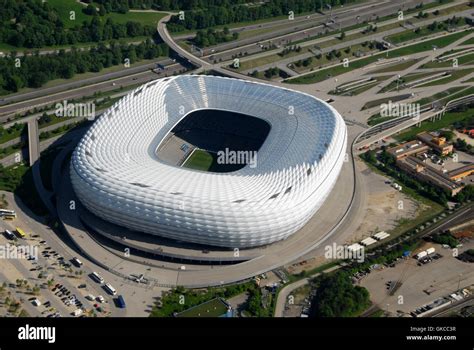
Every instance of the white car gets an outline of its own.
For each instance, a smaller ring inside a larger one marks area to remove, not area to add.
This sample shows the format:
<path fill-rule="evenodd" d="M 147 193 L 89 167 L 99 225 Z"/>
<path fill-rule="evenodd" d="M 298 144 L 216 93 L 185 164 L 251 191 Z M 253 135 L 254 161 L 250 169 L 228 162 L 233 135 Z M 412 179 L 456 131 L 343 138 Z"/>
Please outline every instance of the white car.
<path fill-rule="evenodd" d="M 104 297 L 102 295 L 98 295 L 100 296 L 97 296 L 96 300 L 100 302 L 100 303 L 104 303 L 105 301 Z"/>
<path fill-rule="evenodd" d="M 92 294 L 88 294 L 85 298 L 88 300 L 93 301 L 95 300 L 95 298 Z"/>
<path fill-rule="evenodd" d="M 33 305 L 39 307 L 37 306 L 41 306 L 41 303 L 39 299 L 37 298 L 36 298 L 32 300 L 32 303 Z"/>

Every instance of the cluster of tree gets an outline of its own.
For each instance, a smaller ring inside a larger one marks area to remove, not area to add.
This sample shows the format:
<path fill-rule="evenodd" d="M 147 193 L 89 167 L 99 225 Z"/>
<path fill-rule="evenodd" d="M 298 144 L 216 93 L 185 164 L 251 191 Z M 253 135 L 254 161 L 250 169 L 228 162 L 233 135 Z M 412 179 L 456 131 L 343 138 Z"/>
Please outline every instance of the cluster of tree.
<path fill-rule="evenodd" d="M 96 15 L 103 16 L 107 14 L 107 11 L 103 5 L 99 5 L 98 9 L 95 5 L 92 4 L 90 4 L 81 11 L 87 15 L 94 16 Z"/>
<path fill-rule="evenodd" d="M 396 261 L 399 258 L 403 256 L 405 252 L 410 251 L 408 252 L 414 251 L 419 244 L 419 239 L 412 237 L 408 237 L 405 234 L 404 237 L 400 236 L 396 245 L 392 245 L 393 241 L 389 243 L 390 247 L 384 246 L 378 249 L 365 257 L 364 261 L 360 263 L 355 260 L 347 261 L 349 265 L 345 267 L 345 271 L 351 275 L 353 275 L 359 272 L 369 272 L 371 267 L 376 264 L 382 265 L 383 264 L 389 265 Z M 415 232 L 411 232 L 407 234 L 412 236 Z"/>
<path fill-rule="evenodd" d="M 262 295 L 259 289 L 258 288 L 251 291 L 249 296 L 247 305 L 247 309 L 252 315 L 257 317 L 261 317 L 262 308 L 261 301 Z"/>
<path fill-rule="evenodd" d="M 366 41 L 360 44 L 364 47 L 368 47 L 371 51 L 372 50 L 376 48 L 380 50 L 384 50 L 385 48 L 381 42 L 375 41 Z"/>
<path fill-rule="evenodd" d="M 473 201 L 474 199 L 474 186 L 470 185 L 466 185 L 456 196 L 456 200 L 461 203 L 463 203 L 469 201 Z"/>
<path fill-rule="evenodd" d="M 447 141 L 452 142 L 455 137 L 456 136 L 454 132 L 450 130 L 443 130 L 440 132 L 440 136 L 446 138 Z"/>
<path fill-rule="evenodd" d="M 98 16 L 93 16 L 90 21 L 85 21 L 80 25 L 78 25 L 73 28 L 67 28 L 55 9 L 47 2 L 32 0 L 17 2 L 13 0 L 5 0 L 2 6 L 2 10 L 0 14 L 0 41 L 16 47 L 39 48 L 47 46 L 62 45 L 71 45 L 84 42 L 97 42 L 128 37 L 145 36 L 149 36 L 156 32 L 156 29 L 152 26 L 130 21 L 125 24 L 119 24 L 114 22 L 111 18 L 107 18 L 105 21 Z"/>
<path fill-rule="evenodd" d="M 105 68 L 116 65 L 129 63 L 133 63 L 142 59 L 150 59 L 162 56 L 168 56 L 168 47 L 164 44 L 155 44 L 151 39 L 137 45 L 129 44 L 130 45 L 113 43 L 109 46 L 101 44 L 88 50 L 78 50 L 74 48 L 69 51 L 61 50 L 56 54 L 41 55 L 37 52 L 32 55 L 23 56 L 19 58 L 21 66 L 17 67 L 17 58 L 12 55 L 4 58 L 0 58 L 0 91 L 15 92 L 24 87 L 39 88 L 48 81 L 59 78 L 70 79 L 77 73 L 94 72 L 98 72 Z"/>
<path fill-rule="evenodd" d="M 309 57 L 303 60 L 299 60 L 294 63 L 297 67 L 302 67 L 300 66 L 307 67 L 311 65 L 313 61 L 313 57 Z"/>
<path fill-rule="evenodd" d="M 130 2 L 133 6 L 137 8 L 141 6 L 140 1 L 132 2 L 134 1 L 124 0 L 82 0 L 82 2 L 90 4 L 87 8 L 95 8 L 87 11 L 92 11 L 92 12 L 96 11 L 94 4 L 98 4 L 99 12 L 106 12 L 104 13 L 116 12 L 124 14 L 128 12 L 130 8 Z"/>
<path fill-rule="evenodd" d="M 357 1 L 358 0 L 323 0 L 319 1 L 309 0 L 292 1 L 282 0 L 274 0 L 269 2 L 265 2 L 257 6 L 250 6 L 242 1 L 241 2 L 210 0 L 196 0 L 192 1 L 187 1 L 187 6 L 179 9 L 185 10 L 185 17 L 183 21 L 178 15 L 172 16 L 168 26 L 169 30 L 174 32 L 186 30 L 210 28 L 214 26 L 247 21 L 252 21 L 279 16 L 288 16 L 291 10 L 295 15 L 302 13 L 320 11 L 322 6 L 324 10 L 326 4 L 336 6 Z"/>
<path fill-rule="evenodd" d="M 224 27 L 224 29 L 220 31 L 217 31 L 211 28 L 207 29 L 206 31 L 202 30 L 197 31 L 195 38 L 193 40 L 196 45 L 200 47 L 206 47 L 215 45 L 223 42 L 227 42 L 238 39 L 239 35 L 237 32 L 231 34 L 228 27 Z"/>
<path fill-rule="evenodd" d="M 396 166 L 394 158 L 384 149 L 377 158 L 376 151 L 370 150 L 361 155 L 362 159 L 363 159 L 391 177 L 397 179 L 397 181 L 414 190 L 420 194 L 444 206 L 447 206 L 448 199 L 450 199 L 449 194 L 440 188 L 430 184 L 421 182 L 414 177 L 408 174 Z"/>
<path fill-rule="evenodd" d="M 376 25 L 370 24 L 369 23 L 368 27 L 365 28 L 362 32 L 362 34 L 368 34 L 372 32 L 376 32 L 378 28 L 377 27 Z"/>
<path fill-rule="evenodd" d="M 283 72 L 277 67 L 271 67 L 264 71 L 264 74 L 265 78 L 270 79 L 277 76 L 281 76 Z"/>
<path fill-rule="evenodd" d="M 54 129 L 50 131 L 45 131 L 40 133 L 39 138 L 42 141 L 64 133 L 83 125 L 87 121 L 85 120 L 81 121 L 70 124 L 66 124 Z"/>
<path fill-rule="evenodd" d="M 468 144 L 465 140 L 458 138 L 457 138 L 455 142 L 453 144 L 454 146 L 457 150 L 465 152 L 471 154 L 473 153 L 473 149 L 472 145 Z"/>
<path fill-rule="evenodd" d="M 301 46 L 297 45 L 291 45 L 293 46 L 288 46 L 286 47 L 280 52 L 277 54 L 281 57 L 283 57 L 291 53 L 292 52 L 297 52 L 297 53 L 301 52 L 302 49 Z"/>
<path fill-rule="evenodd" d="M 22 123 L 15 123 L 10 127 L 6 129 L 2 126 L 0 126 L 0 138 L 1 142 L 5 142 L 10 139 L 13 138 L 20 136 L 22 133 L 26 133 L 26 124 Z"/>
<path fill-rule="evenodd" d="M 460 17 L 453 16 L 453 17 L 441 22 L 434 21 L 427 26 L 428 31 L 442 30 L 446 30 L 453 26 L 457 26 L 463 23 L 463 19 Z M 414 32 L 420 31 L 420 28 L 416 28 L 418 29 Z"/>
<path fill-rule="evenodd" d="M 448 233 L 441 233 L 443 234 L 434 235 L 431 237 L 432 241 L 439 244 L 448 245 L 452 248 L 455 248 L 459 243 L 459 241 L 451 235 Z"/>
<path fill-rule="evenodd" d="M 417 14 L 417 18 L 420 19 L 428 18 L 429 17 L 429 13 L 422 11 L 421 11 Z"/>
<path fill-rule="evenodd" d="M 336 50 L 334 49 L 332 50 L 326 54 L 326 59 L 330 61 L 336 58 L 340 58 L 342 54 L 339 50 Z"/>
<path fill-rule="evenodd" d="M 363 287 L 353 285 L 349 273 L 342 271 L 329 274 L 322 274 L 312 281 L 317 292 L 312 301 L 311 317 L 350 317 L 358 315 L 370 306 L 370 301 L 369 292 Z"/>

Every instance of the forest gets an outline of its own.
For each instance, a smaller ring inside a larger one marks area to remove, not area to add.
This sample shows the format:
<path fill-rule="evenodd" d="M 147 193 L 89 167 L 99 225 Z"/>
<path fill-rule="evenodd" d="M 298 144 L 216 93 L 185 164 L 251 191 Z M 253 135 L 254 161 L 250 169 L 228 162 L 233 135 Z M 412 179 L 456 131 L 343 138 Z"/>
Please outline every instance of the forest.
<path fill-rule="evenodd" d="M 92 14 L 89 21 L 84 21 L 71 28 L 66 27 L 64 20 L 50 4 L 36 0 L 19 1 L 9 0 L 3 0 L 2 9 L 0 13 L 0 42 L 20 48 L 39 48 L 58 45 L 73 45 L 79 43 L 97 42 L 130 37 L 151 36 L 157 29 L 153 26 L 131 21 L 124 23 L 115 23 L 112 18 L 102 19 L 99 12 Z M 85 7 L 84 12 L 89 12 Z"/>
<path fill-rule="evenodd" d="M 151 39 L 136 45 L 132 44 L 123 44 L 113 43 L 108 46 L 100 44 L 88 50 L 81 50 L 73 48 L 69 51 L 61 50 L 56 54 L 40 55 L 38 51 L 32 55 L 23 56 L 17 58 L 13 54 L 4 58 L 0 58 L 0 93 L 7 93 L 15 92 L 24 87 L 36 88 L 40 87 L 50 80 L 61 78 L 64 79 L 70 79 L 76 74 L 88 72 L 98 72 L 105 68 L 125 63 L 125 59 L 128 58 L 131 64 L 143 59 L 150 59 L 163 56 L 168 56 L 168 46 L 164 44 L 155 44 Z"/>
<path fill-rule="evenodd" d="M 314 12 L 328 9 L 327 4 L 334 7 L 356 2 L 359 0 L 274 0 L 257 5 L 255 5 L 255 1 L 243 0 L 232 1 L 230 0 L 99 0 L 94 2 L 101 4 L 110 11 L 118 11 L 125 12 L 132 8 L 150 8 L 158 10 L 181 10 L 185 12 L 185 17 L 184 21 L 177 16 L 172 16 L 167 28 L 172 32 L 179 32 L 185 30 L 206 29 L 214 26 L 265 19 L 280 16 L 287 16 L 291 10 L 295 15 L 308 12 Z"/>

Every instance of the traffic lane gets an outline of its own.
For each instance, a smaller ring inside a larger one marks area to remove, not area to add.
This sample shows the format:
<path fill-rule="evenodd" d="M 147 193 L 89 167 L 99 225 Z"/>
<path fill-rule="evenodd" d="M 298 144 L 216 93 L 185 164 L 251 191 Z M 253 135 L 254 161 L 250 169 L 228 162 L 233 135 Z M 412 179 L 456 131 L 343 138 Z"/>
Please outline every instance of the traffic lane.
<path fill-rule="evenodd" d="M 9 117 L 10 118 L 21 111 L 25 111 L 40 106 L 64 100 L 69 100 L 86 96 L 90 96 L 97 92 L 106 92 L 115 90 L 122 86 L 125 87 L 135 84 L 143 84 L 150 81 L 175 74 L 185 68 L 179 65 L 180 68 L 168 69 L 158 72 L 147 71 L 136 75 L 132 77 L 126 77 L 117 79 L 112 82 L 108 81 L 95 84 L 91 86 L 84 86 L 73 90 L 69 90 L 50 95 L 40 97 L 33 100 L 24 101 L 0 107 L 0 122 L 6 123 Z"/>
<path fill-rule="evenodd" d="M 324 22 L 305 27 L 293 27 L 292 30 L 298 30 L 298 32 L 285 34 L 289 30 L 283 30 L 257 36 L 243 40 L 220 45 L 207 49 L 215 51 L 210 53 L 202 58 L 210 62 L 231 59 L 240 53 L 247 52 L 250 54 L 267 51 L 263 48 L 269 44 L 259 47 L 264 42 L 271 41 L 280 45 L 305 39 L 320 34 L 324 34 L 328 28 L 335 33 L 341 29 L 367 21 L 373 20 L 377 18 L 396 13 L 400 8 L 400 3 L 389 3 L 384 5 L 384 8 L 371 8 L 369 13 L 356 16 L 352 14 L 348 14 L 344 16 L 338 16 L 334 17 L 335 22 L 326 27 L 323 23 L 328 23 L 329 17 Z M 409 8 L 416 5 L 416 1 L 412 1 L 405 4 L 405 8 Z M 257 44 L 257 47 L 251 47 L 252 44 Z"/>
<path fill-rule="evenodd" d="M 212 54 L 209 56 L 202 58 L 211 63 L 216 63 L 222 61 L 228 61 L 233 59 L 237 57 L 242 58 L 252 55 L 265 52 L 271 49 L 271 44 L 277 45 L 277 48 L 280 48 L 292 42 L 294 42 L 312 37 L 322 33 L 324 33 L 324 28 L 316 28 L 300 33 L 296 33 L 284 36 L 285 37 L 275 38 L 271 41 L 260 41 L 251 45 L 248 45 L 244 47 L 241 47 L 220 53 Z"/>
<path fill-rule="evenodd" d="M 105 81 L 119 78 L 155 69 L 158 62 L 144 64 L 133 66 L 128 68 L 124 67 L 123 69 L 118 71 L 100 74 L 96 76 L 76 81 L 65 82 L 65 83 L 57 86 L 35 89 L 34 91 L 12 95 L 4 97 L 0 100 L 0 106 L 10 103 L 27 99 L 31 99 L 43 95 L 55 93 L 67 89 L 76 88 L 86 84 L 88 85 Z"/>
<path fill-rule="evenodd" d="M 344 7 L 340 7 L 333 9 L 332 14 L 333 16 L 357 12 L 367 8 L 381 7 L 389 1 L 387 0 L 383 1 L 373 0 L 371 1 L 365 2 L 358 4 L 354 4 Z M 325 21 L 332 13 L 327 8 L 325 13 L 316 12 L 309 14 L 296 16 L 291 22 L 294 25 L 314 24 L 318 21 Z M 236 32 L 240 33 L 260 29 L 268 29 L 280 26 L 288 23 L 288 19 L 277 20 L 259 24 L 255 24 L 239 27 L 229 28 L 230 33 Z M 175 41 L 191 39 L 195 37 L 195 33 L 191 33 L 189 34 L 177 35 L 172 37 Z"/>

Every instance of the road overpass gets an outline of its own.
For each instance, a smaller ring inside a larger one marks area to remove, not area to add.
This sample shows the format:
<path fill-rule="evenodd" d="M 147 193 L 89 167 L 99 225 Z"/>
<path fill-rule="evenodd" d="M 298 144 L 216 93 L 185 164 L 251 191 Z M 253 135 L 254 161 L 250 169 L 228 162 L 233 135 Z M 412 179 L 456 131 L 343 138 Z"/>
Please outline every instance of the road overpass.
<path fill-rule="evenodd" d="M 425 108 L 426 111 L 418 116 L 411 116 L 411 115 L 399 117 L 374 126 L 366 131 L 360 134 L 356 141 L 355 145 L 356 149 L 361 149 L 366 148 L 377 142 L 400 132 L 405 129 L 418 124 L 426 120 L 433 120 L 441 119 L 444 114 L 449 111 L 454 110 L 460 106 L 469 104 L 474 102 L 474 95 L 469 95 L 448 102 L 444 107 L 438 109 L 434 109 L 429 106 Z"/>
<path fill-rule="evenodd" d="M 28 143 L 29 159 L 29 163 L 31 167 L 38 160 L 40 155 L 39 140 L 39 136 L 38 123 L 36 119 L 32 119 L 28 121 Z"/>

